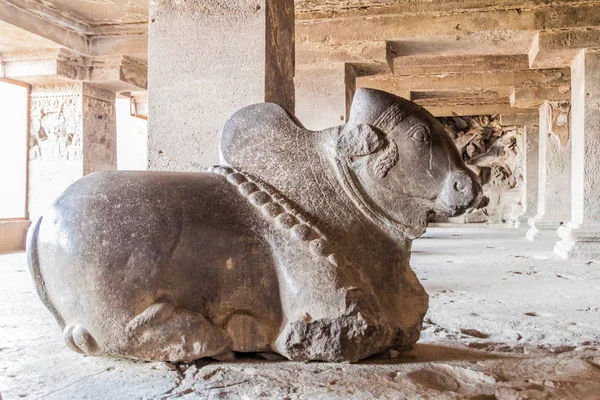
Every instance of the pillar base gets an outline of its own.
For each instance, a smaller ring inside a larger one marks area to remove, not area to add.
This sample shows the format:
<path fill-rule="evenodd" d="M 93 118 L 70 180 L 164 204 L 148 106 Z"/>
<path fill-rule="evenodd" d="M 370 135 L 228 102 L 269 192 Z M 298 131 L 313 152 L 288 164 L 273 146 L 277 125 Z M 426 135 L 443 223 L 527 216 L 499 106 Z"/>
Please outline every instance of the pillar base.
<path fill-rule="evenodd" d="M 554 248 L 554 252 L 561 257 L 565 259 L 582 260 L 587 260 L 600 259 L 600 224 L 585 224 L 577 225 L 569 223 L 557 229 L 557 233 L 561 239 L 557 242 Z"/>
<path fill-rule="evenodd" d="M 524 228 L 528 226 L 528 220 L 534 218 L 536 214 L 534 213 L 525 213 L 518 216 L 513 222 L 512 220 L 510 224 L 509 223 L 510 227 L 517 228 Z"/>
<path fill-rule="evenodd" d="M 563 223 L 559 221 L 551 221 L 542 219 L 534 218 L 529 218 L 528 223 L 530 227 L 526 234 L 527 239 L 532 241 L 537 240 L 551 240 L 557 238 L 557 230 Z"/>

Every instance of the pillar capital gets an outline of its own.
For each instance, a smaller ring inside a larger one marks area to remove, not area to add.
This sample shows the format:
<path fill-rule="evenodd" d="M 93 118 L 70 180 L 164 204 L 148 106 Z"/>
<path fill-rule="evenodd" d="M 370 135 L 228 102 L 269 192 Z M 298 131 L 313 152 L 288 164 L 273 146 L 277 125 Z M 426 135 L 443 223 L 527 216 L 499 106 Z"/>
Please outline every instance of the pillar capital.
<path fill-rule="evenodd" d="M 144 63 L 127 56 L 120 55 L 89 57 L 64 49 L 57 49 L 44 50 L 28 53 L 2 54 L 1 61 L 3 68 L 2 77 L 34 85 L 44 85 L 58 83 L 77 83 L 81 82 L 92 83 L 97 86 L 113 91 L 147 90 L 147 67 Z"/>

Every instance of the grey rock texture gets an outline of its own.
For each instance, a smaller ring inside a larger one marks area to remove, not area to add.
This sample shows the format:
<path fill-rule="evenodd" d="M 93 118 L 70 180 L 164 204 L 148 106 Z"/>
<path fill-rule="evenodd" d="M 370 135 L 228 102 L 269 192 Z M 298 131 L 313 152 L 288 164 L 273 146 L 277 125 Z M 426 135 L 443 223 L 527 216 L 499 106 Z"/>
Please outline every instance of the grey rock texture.
<path fill-rule="evenodd" d="M 356 361 L 388 349 L 405 350 L 417 341 L 427 307 L 427 295 L 409 265 L 411 241 L 424 233 L 429 213 L 458 214 L 480 201 L 481 188 L 473 173 L 466 168 L 454 144 L 434 117 L 415 104 L 382 91 L 360 89 L 356 94 L 348 124 L 318 132 L 306 131 L 278 105 L 264 104 L 243 108 L 226 123 L 221 140 L 222 160 L 232 166 L 214 167 L 210 173 L 104 172 L 89 175 L 69 187 L 31 229 L 28 240 L 28 261 L 40 296 L 61 326 L 67 346 L 84 354 L 120 356 L 138 359 L 188 362 L 204 357 L 226 358 L 232 352 L 276 352 L 292 360 Z"/>

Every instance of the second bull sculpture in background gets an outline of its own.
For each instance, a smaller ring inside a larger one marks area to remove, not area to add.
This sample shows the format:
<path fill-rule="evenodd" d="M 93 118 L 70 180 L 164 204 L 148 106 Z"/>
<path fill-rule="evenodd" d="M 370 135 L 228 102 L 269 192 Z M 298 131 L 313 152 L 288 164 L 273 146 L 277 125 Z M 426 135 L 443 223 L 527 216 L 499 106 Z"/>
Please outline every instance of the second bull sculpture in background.
<path fill-rule="evenodd" d="M 93 173 L 70 186 L 32 227 L 28 240 L 29 264 L 41 298 L 57 319 L 68 347 L 83 353 L 188 363 L 202 357 L 221 357 L 232 352 L 258 352 L 273 351 L 293 360 L 356 361 L 388 349 L 405 350 L 418 340 L 427 305 L 427 295 L 409 265 L 411 241 L 424 233 L 430 212 L 457 215 L 478 202 L 481 189 L 440 124 L 428 112 L 413 103 L 384 92 L 362 89 L 356 93 L 348 124 L 314 133 L 303 128 L 276 104 L 260 104 L 240 110 L 226 123 L 220 143 L 224 165 L 203 173 L 131 172 Z"/>

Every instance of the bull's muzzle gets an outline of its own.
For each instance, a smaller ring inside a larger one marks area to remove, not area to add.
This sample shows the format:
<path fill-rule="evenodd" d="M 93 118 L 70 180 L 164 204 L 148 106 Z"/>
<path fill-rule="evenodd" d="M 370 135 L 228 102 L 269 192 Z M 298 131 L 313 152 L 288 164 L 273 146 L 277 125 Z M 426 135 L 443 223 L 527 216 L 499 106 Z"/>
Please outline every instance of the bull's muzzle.
<path fill-rule="evenodd" d="M 450 216 L 455 216 L 464 213 L 467 209 L 475 207 L 481 202 L 482 196 L 482 188 L 474 174 L 469 171 L 457 171 L 450 173 L 439 196 L 439 199 L 447 209 Z"/>

